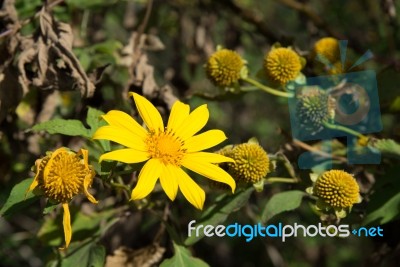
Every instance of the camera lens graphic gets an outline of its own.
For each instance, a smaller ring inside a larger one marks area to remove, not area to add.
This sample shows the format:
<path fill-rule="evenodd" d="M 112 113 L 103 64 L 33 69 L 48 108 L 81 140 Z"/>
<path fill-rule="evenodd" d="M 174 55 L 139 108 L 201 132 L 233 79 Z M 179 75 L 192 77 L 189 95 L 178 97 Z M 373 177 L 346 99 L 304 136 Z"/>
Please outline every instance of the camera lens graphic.
<path fill-rule="evenodd" d="M 370 110 L 371 105 L 369 95 L 363 87 L 358 84 L 350 83 L 346 83 L 341 89 L 331 94 L 336 99 L 335 121 L 343 125 L 349 126 L 358 124 L 366 118 Z"/>

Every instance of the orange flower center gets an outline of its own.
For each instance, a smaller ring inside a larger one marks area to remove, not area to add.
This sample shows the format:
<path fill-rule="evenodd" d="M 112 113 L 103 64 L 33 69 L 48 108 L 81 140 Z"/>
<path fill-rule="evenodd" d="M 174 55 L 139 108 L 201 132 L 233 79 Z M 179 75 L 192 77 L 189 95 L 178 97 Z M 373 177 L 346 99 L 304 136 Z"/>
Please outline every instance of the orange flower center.
<path fill-rule="evenodd" d="M 158 159 L 165 164 L 171 164 L 179 167 L 181 165 L 181 161 L 186 151 L 183 147 L 184 147 L 184 142 L 180 138 L 176 136 L 170 130 L 165 132 L 160 132 L 156 133 L 154 132 L 150 132 L 148 137 L 146 141 L 148 152 L 152 158 Z"/>

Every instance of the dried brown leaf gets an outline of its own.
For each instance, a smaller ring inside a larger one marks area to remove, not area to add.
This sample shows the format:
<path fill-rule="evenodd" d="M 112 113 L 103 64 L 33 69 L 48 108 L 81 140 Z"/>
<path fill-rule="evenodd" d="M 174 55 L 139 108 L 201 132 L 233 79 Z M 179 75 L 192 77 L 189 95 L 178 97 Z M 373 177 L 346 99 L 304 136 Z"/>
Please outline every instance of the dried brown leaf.
<path fill-rule="evenodd" d="M 106 263 L 105 267 L 149 267 L 154 266 L 161 260 L 163 255 L 165 251 L 165 248 L 161 247 L 157 244 L 153 244 L 146 247 L 137 250 L 133 250 L 129 248 L 124 247 L 120 247 L 114 251 L 113 255 L 107 256 Z"/>
<path fill-rule="evenodd" d="M 49 89 L 67 91 L 78 89 L 83 97 L 91 97 L 95 91 L 95 86 L 83 69 L 79 61 L 72 51 L 73 35 L 69 25 L 55 20 L 44 7 L 39 14 L 40 28 L 37 34 L 25 42 L 23 51 L 18 58 L 18 67 L 21 74 L 20 81 L 26 92 L 29 85 L 35 86 L 44 90 Z M 33 75 L 28 75 L 28 67 L 34 72 Z"/>

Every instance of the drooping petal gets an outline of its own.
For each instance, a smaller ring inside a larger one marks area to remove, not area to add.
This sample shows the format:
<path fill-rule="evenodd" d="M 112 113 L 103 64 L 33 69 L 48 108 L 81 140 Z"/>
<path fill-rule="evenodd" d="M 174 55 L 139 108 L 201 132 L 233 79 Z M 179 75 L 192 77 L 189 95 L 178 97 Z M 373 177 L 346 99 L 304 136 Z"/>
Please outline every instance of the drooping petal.
<path fill-rule="evenodd" d="M 131 96 L 133 96 L 136 106 L 141 117 L 145 123 L 149 130 L 159 132 L 157 131 L 162 131 L 164 130 L 164 126 L 162 118 L 160 114 L 154 105 L 144 97 L 136 93 L 130 93 Z"/>
<path fill-rule="evenodd" d="M 173 202 L 176 197 L 178 189 L 177 171 L 178 167 L 171 165 L 167 165 L 167 166 L 163 164 L 163 169 L 160 178 L 161 185 L 163 189 L 169 198 L 170 198 Z"/>
<path fill-rule="evenodd" d="M 112 151 L 101 155 L 99 161 L 108 160 L 113 160 L 122 162 L 130 164 L 133 163 L 137 163 L 145 161 L 150 158 L 147 152 L 141 151 L 135 149 L 129 148 L 125 148 L 127 149 L 121 149 Z"/>
<path fill-rule="evenodd" d="M 203 208 L 204 203 L 205 199 L 205 194 L 204 190 L 189 177 L 189 175 L 180 168 L 177 168 L 176 173 L 180 190 L 186 199 L 194 206 L 198 209 L 202 210 Z"/>
<path fill-rule="evenodd" d="M 203 105 L 197 108 L 192 112 L 189 115 L 183 122 L 176 131 L 176 134 L 184 141 L 191 137 L 203 128 L 206 124 L 209 118 L 209 112 L 206 104 Z"/>
<path fill-rule="evenodd" d="M 88 190 L 88 188 L 92 183 L 93 179 L 95 175 L 95 174 L 94 170 L 90 169 L 90 173 L 87 174 L 84 179 L 84 187 L 83 185 L 84 192 L 89 201 L 95 204 L 99 203 L 98 202 L 90 193 Z"/>
<path fill-rule="evenodd" d="M 230 162 L 234 162 L 234 160 L 230 158 L 219 154 L 207 152 L 197 152 L 193 153 L 190 153 L 185 155 L 186 160 L 188 161 L 192 161 L 208 163 L 217 163 Z"/>
<path fill-rule="evenodd" d="M 95 133 L 92 138 L 95 139 L 103 139 L 113 141 L 127 147 L 142 151 L 146 151 L 146 146 L 144 140 L 134 135 L 129 131 L 124 128 L 113 126 L 103 126 L 98 129 Z"/>
<path fill-rule="evenodd" d="M 39 184 L 39 175 L 44 171 L 40 169 L 41 161 L 42 163 L 43 159 L 37 159 L 35 163 L 36 170 L 36 174 L 34 178 L 34 179 L 29 187 L 26 191 L 25 194 L 25 199 L 27 195 L 30 191 L 31 191 L 35 189 Z"/>
<path fill-rule="evenodd" d="M 134 135 L 141 139 L 145 139 L 147 135 L 147 131 L 128 114 L 124 112 L 117 110 L 111 110 L 106 114 L 101 117 L 110 125 L 119 128 L 123 128 L 131 132 L 133 136 Z"/>
<path fill-rule="evenodd" d="M 185 141 L 185 147 L 187 148 L 187 152 L 195 152 L 207 149 L 212 147 L 222 142 L 227 139 L 223 131 L 219 130 L 210 130 L 205 132 L 191 137 Z"/>
<path fill-rule="evenodd" d="M 62 204 L 63 210 L 63 226 L 64 230 L 65 242 L 66 244 L 64 248 L 68 248 L 69 245 L 72 237 L 72 229 L 71 224 L 70 213 L 68 203 L 64 203 Z"/>
<path fill-rule="evenodd" d="M 185 157 L 182 162 L 182 165 L 187 168 L 206 177 L 215 181 L 220 182 L 227 184 L 231 187 L 233 193 L 235 191 L 236 185 L 235 181 L 229 174 L 219 167 L 218 166 L 211 163 L 202 161 L 203 160 L 198 160 L 195 158 Z"/>
<path fill-rule="evenodd" d="M 160 176 L 160 175 L 162 171 L 162 166 L 158 159 L 150 159 L 143 167 L 140 173 L 138 178 L 138 182 L 136 186 L 133 190 L 131 196 L 131 200 L 134 200 L 141 199 L 147 196 L 154 188 L 156 182 Z"/>
<path fill-rule="evenodd" d="M 190 109 L 189 105 L 183 103 L 179 101 L 176 101 L 173 105 L 171 111 L 168 122 L 167 127 L 169 129 L 173 131 L 174 131 L 180 127 L 184 121 L 189 115 Z"/>

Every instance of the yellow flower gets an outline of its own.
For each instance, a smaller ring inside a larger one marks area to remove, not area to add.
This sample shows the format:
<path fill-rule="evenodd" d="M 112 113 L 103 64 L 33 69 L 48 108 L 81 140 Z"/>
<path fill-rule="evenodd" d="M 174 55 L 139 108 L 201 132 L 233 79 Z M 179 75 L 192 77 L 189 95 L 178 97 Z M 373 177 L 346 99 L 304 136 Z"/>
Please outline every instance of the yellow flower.
<path fill-rule="evenodd" d="M 352 175 L 348 173 L 341 170 L 331 170 L 325 172 L 318 177 L 314 185 L 313 194 L 318 197 L 331 207 L 339 209 L 350 208 L 356 203 L 358 203 L 360 199 L 359 191 L 359 187 L 356 181 Z"/>
<path fill-rule="evenodd" d="M 237 82 L 240 78 L 240 74 L 243 67 L 244 63 L 242 59 L 239 54 L 234 51 L 226 49 L 222 49 L 217 51 L 213 54 L 209 58 L 205 67 L 207 76 L 215 85 L 223 87 L 227 87 L 232 85 Z"/>
<path fill-rule="evenodd" d="M 329 61 L 325 63 L 333 63 L 339 60 L 340 52 L 339 47 L 339 43 L 337 39 L 330 37 L 324 37 L 326 38 L 322 38 L 315 43 L 314 48 L 312 54 L 314 58 L 318 57 L 324 61 L 328 60 Z"/>
<path fill-rule="evenodd" d="M 267 154 L 263 148 L 259 145 L 255 143 L 244 143 L 234 147 L 230 153 L 232 159 L 236 162 L 232 163 L 228 163 L 229 170 L 234 177 L 239 181 L 243 181 L 249 183 L 256 183 L 266 176 L 269 171 L 270 173 L 270 163 L 269 158 Z"/>
<path fill-rule="evenodd" d="M 88 165 L 88 150 L 82 149 L 77 153 L 76 153 L 62 147 L 50 153 L 41 159 L 39 159 L 35 162 L 36 172 L 34 180 L 28 189 L 27 192 L 31 191 L 37 187 L 41 189 L 46 197 L 58 203 L 62 203 L 63 211 L 64 209 L 63 222 L 64 232 L 66 245 L 65 248 L 69 246 L 71 240 L 72 234 L 69 209 L 68 204 L 74 196 L 80 193 L 84 193 L 91 203 L 97 203 L 96 199 L 88 192 L 88 187 L 91 186 L 95 173 L 91 165 Z"/>
<path fill-rule="evenodd" d="M 299 74 L 302 67 L 300 58 L 296 52 L 289 48 L 275 48 L 270 51 L 264 58 L 264 62 L 263 66 L 266 73 L 270 80 L 281 85 L 284 85 L 288 82 L 294 80 Z"/>
<path fill-rule="evenodd" d="M 236 183 L 231 176 L 215 164 L 223 162 L 234 162 L 229 158 L 218 154 L 199 151 L 215 146 L 227 138 L 221 130 L 212 130 L 196 135 L 207 123 L 209 116 L 207 105 L 202 105 L 190 113 L 189 106 L 178 101 L 173 105 L 167 126 L 165 129 L 161 115 L 153 105 L 145 98 L 135 93 L 130 93 L 133 97 L 139 113 L 148 129 L 143 128 L 130 116 L 123 112 L 115 110 L 110 111 L 102 118 L 110 125 L 99 128 L 92 138 L 111 140 L 127 147 L 122 149 L 106 153 L 101 156 L 99 160 L 114 160 L 126 163 L 135 163 L 147 161 L 140 172 L 138 178 L 138 182 L 131 195 L 132 200 L 142 199 L 152 191 L 158 179 L 166 194 L 171 200 L 175 199 L 179 188 L 187 200 L 198 209 L 202 209 L 205 198 L 205 191 L 197 185 L 181 167 L 185 167 L 210 179 L 228 184 L 234 192 Z"/>

